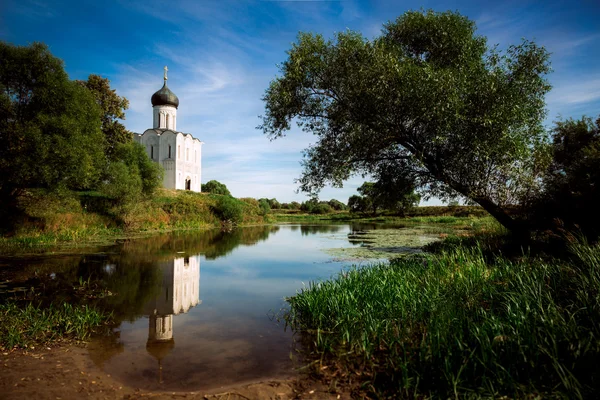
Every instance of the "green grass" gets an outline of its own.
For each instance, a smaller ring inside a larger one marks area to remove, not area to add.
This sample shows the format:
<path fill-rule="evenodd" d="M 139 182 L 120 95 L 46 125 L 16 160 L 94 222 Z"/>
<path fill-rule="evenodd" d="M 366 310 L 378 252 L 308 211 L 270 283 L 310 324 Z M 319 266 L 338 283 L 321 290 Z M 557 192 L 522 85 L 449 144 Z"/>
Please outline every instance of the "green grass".
<path fill-rule="evenodd" d="M 16 348 L 25 348 L 65 340 L 85 340 L 96 329 L 104 325 L 110 320 L 111 316 L 101 312 L 94 308 L 84 305 L 75 306 L 65 303 L 61 305 L 52 305 L 46 309 L 29 303 L 24 308 L 13 302 L 9 302 L 0 305 L 0 347 L 5 350 Z"/>
<path fill-rule="evenodd" d="M 405 259 L 362 267 L 353 267 L 331 280 L 312 283 L 287 301 L 292 305 L 285 319 L 295 331 L 301 332 L 307 346 L 319 357 L 337 368 L 337 380 L 345 373 L 348 380 L 359 380 L 367 394 L 379 396 L 409 397 L 430 396 L 437 398 L 504 395 L 516 397 L 539 393 L 579 398 L 589 397 L 600 388 L 600 282 L 600 247 L 579 243 L 571 246 L 572 261 L 523 259 L 512 261 L 499 257 L 490 263 L 479 248 L 460 248 L 434 256 Z"/>
<path fill-rule="evenodd" d="M 47 251 L 62 247 L 70 247 L 82 244 L 105 244 L 117 238 L 121 238 L 167 231 L 201 229 L 220 227 L 222 217 L 219 212 L 223 196 L 182 191 L 160 190 L 151 198 L 141 200 L 135 203 L 117 207 L 107 198 L 92 192 L 72 192 L 50 193 L 40 189 L 28 191 L 20 200 L 21 220 L 11 231 L 0 223 L 0 228 L 5 229 L 4 236 L 0 237 L 0 253 L 14 253 Z M 229 201 L 240 213 L 236 216 L 238 225 L 252 225 L 266 222 L 258 207 L 237 199 Z"/>

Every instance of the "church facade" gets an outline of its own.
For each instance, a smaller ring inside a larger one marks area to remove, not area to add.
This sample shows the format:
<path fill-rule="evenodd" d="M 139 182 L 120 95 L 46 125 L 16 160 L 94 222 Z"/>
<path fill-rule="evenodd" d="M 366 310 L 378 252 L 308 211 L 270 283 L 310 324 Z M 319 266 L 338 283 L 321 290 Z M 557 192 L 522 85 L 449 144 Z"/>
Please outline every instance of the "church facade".
<path fill-rule="evenodd" d="M 164 169 L 163 187 L 169 189 L 191 190 L 197 192 L 201 192 L 201 158 L 202 142 L 191 134 L 177 131 L 177 111 L 179 104 L 179 99 L 167 86 L 167 67 L 165 67 L 164 82 L 163 87 L 151 96 L 151 101 L 153 108 L 153 128 L 148 129 L 141 134 L 134 134 L 134 140 L 143 145 L 150 159 L 160 164 Z"/>

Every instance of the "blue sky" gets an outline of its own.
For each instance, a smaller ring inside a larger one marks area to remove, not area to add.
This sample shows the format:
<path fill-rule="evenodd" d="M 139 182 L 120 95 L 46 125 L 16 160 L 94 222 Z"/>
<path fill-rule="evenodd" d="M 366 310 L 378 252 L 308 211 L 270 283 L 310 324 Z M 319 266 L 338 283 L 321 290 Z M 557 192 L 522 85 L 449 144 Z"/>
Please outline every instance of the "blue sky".
<path fill-rule="evenodd" d="M 446 2 L 424 1 L 272 1 L 218 0 L 172 1 L 80 0 L 76 1 L 2 0 L 0 4 L 0 39 L 22 46 L 37 40 L 48 44 L 53 54 L 65 61 L 66 69 L 72 79 L 85 79 L 93 73 L 109 78 L 113 87 L 131 102 L 124 125 L 132 131 L 142 132 L 152 125 L 151 95 L 162 86 L 163 65 L 169 66 L 169 87 L 179 96 L 178 129 L 192 134 L 205 142 L 203 149 L 203 182 L 213 179 L 226 183 L 235 197 L 276 197 L 279 201 L 306 200 L 306 195 L 295 193 L 294 179 L 300 175 L 301 150 L 315 140 L 311 135 L 295 129 L 285 138 L 271 142 L 257 129 L 264 106 L 260 99 L 269 83 L 278 73 L 277 64 L 285 60 L 287 51 L 299 31 L 312 31 L 328 36 L 345 29 L 358 30 L 371 39 L 379 34 L 382 24 L 411 9 L 456 10 L 476 21 L 479 33 L 503 47 L 526 38 L 545 46 L 552 54 L 553 73 L 548 78 L 554 87 L 548 96 L 548 124 L 560 117 L 599 116 L 600 109 L 600 1 L 462 1 Z M 359 177 L 348 182 L 343 189 L 326 188 L 321 194 L 322 199 L 336 198 L 345 202 L 364 180 Z"/>

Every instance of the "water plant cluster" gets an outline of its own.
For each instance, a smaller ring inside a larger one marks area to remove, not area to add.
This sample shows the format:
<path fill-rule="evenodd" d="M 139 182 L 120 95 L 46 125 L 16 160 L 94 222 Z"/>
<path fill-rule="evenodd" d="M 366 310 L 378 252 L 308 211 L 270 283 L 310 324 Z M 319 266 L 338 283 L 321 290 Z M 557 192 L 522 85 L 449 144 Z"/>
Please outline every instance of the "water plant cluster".
<path fill-rule="evenodd" d="M 361 392 L 377 396 L 412 397 L 431 396 L 437 398 L 472 396 L 520 396 L 535 394 L 562 395 L 579 398 L 589 397 L 600 388 L 600 367 L 597 362 L 600 356 L 600 246 L 581 242 L 571 245 L 571 260 L 544 260 L 525 257 L 513 261 L 497 255 L 491 261 L 480 247 L 459 247 L 440 254 L 399 259 L 392 262 L 349 268 L 330 280 L 311 283 L 287 301 L 291 306 L 286 319 L 293 329 L 301 333 L 304 341 L 319 361 L 321 368 L 334 366 L 331 379 L 359 380 Z"/>
<path fill-rule="evenodd" d="M 96 329 L 106 324 L 110 320 L 111 315 L 86 305 L 72 305 L 68 303 L 63 303 L 47 307 L 37 306 L 32 303 L 23 306 L 12 301 L 0 305 L 0 348 L 6 350 L 18 347 L 25 348 L 41 344 L 65 340 L 85 340 Z"/>

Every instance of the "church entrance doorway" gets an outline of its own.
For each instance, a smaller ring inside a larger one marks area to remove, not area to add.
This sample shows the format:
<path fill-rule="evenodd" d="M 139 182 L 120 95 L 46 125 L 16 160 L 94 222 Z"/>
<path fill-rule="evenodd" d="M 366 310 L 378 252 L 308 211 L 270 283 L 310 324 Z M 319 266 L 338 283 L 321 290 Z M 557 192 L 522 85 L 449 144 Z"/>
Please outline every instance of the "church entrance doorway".
<path fill-rule="evenodd" d="M 191 190 L 191 180 L 190 178 L 186 178 L 185 183 L 185 190 Z"/>

